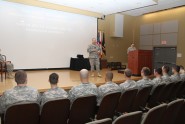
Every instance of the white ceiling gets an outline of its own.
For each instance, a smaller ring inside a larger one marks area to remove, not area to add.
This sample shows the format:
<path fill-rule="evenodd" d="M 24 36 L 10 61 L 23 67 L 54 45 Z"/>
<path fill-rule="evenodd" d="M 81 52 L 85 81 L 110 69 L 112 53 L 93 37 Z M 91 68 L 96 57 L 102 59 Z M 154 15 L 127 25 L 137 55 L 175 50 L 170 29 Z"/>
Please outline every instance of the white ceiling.
<path fill-rule="evenodd" d="M 179 6 L 185 5 L 185 0 L 38 0 L 44 2 L 45 2 L 62 5 L 65 6 L 76 8 L 89 11 L 101 13 L 101 14 L 106 15 L 115 13 L 122 12 L 125 14 L 131 15 L 134 16 L 138 16 L 143 14 L 157 11 L 171 8 Z M 159 2 L 156 2 L 157 1 Z"/>
<path fill-rule="evenodd" d="M 133 16 L 137 16 L 142 15 L 144 14 L 158 11 L 172 8 L 185 5 L 185 0 L 158 0 L 158 4 L 157 5 L 149 6 L 151 7 L 146 7 L 142 8 L 129 11 L 125 12 L 122 13 L 126 14 L 131 15 Z"/>

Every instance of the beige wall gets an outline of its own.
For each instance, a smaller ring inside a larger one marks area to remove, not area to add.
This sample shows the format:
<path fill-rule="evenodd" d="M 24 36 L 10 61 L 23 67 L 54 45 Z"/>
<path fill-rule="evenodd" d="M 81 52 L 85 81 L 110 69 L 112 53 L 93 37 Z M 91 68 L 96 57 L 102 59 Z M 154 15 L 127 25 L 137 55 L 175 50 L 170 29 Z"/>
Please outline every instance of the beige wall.
<path fill-rule="evenodd" d="M 113 15 L 107 16 L 106 15 L 106 19 L 103 21 L 99 21 L 99 30 L 103 30 L 105 33 L 106 48 L 107 52 L 107 57 L 108 61 L 120 61 L 123 63 L 127 63 L 127 56 L 126 51 L 132 41 L 134 41 L 136 45 L 137 48 L 139 48 L 140 27 L 140 25 L 145 24 L 155 23 L 160 22 L 174 20 L 178 20 L 179 22 L 178 40 L 177 47 L 177 51 L 178 53 L 182 53 L 182 57 L 181 58 L 177 58 L 177 64 L 184 65 L 185 67 L 185 7 L 181 7 L 179 8 L 173 9 L 144 15 L 142 16 L 134 17 L 125 15 L 124 22 L 125 20 L 124 25 L 123 30 L 124 28 L 124 37 L 122 38 L 114 38 L 110 37 L 110 30 L 112 30 L 110 24 L 113 23 Z M 134 34 L 134 38 L 133 35 L 133 33 Z"/>
<path fill-rule="evenodd" d="M 133 31 L 136 17 L 134 17 L 126 15 L 124 17 L 124 28 L 123 26 L 124 37 L 120 38 L 111 37 L 110 34 L 113 29 L 112 23 L 114 23 L 114 15 L 109 15 L 107 16 L 106 16 L 105 20 L 99 20 L 98 23 L 98 29 L 102 31 L 104 31 L 105 35 L 105 39 L 107 55 L 106 56 L 108 61 L 111 62 L 118 62 L 127 63 L 127 49 L 133 41 Z"/>
<path fill-rule="evenodd" d="M 179 22 L 178 38 L 177 45 L 177 51 L 178 53 L 182 53 L 182 58 L 177 58 L 177 64 L 183 65 L 185 66 L 185 35 L 185 7 L 181 7 L 179 8 L 173 9 L 159 12 L 148 14 L 141 16 L 137 17 L 136 26 L 136 41 L 140 42 L 139 41 L 139 33 L 140 35 L 139 29 L 141 24 L 147 24 L 160 22 L 174 20 L 178 20 Z"/>

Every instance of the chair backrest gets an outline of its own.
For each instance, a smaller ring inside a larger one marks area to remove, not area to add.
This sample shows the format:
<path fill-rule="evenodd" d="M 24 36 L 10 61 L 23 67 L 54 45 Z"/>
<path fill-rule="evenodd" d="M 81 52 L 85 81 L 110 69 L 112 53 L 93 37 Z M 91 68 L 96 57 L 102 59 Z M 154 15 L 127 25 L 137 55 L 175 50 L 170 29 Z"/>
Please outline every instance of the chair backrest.
<path fill-rule="evenodd" d="M 155 107 L 149 110 L 145 116 L 144 117 L 141 123 L 142 124 L 159 124 L 161 120 L 165 113 L 167 106 L 167 104 L 162 104 L 160 105 Z"/>
<path fill-rule="evenodd" d="M 162 93 L 162 92 L 164 89 L 166 85 L 167 84 L 161 84 L 156 87 L 151 95 L 151 97 L 149 99 L 148 103 L 148 107 L 151 108 L 157 105 L 158 105 L 159 101 L 159 98 Z"/>
<path fill-rule="evenodd" d="M 185 100 L 178 114 L 176 119 L 175 124 L 185 124 L 185 119 L 184 115 L 185 111 Z"/>
<path fill-rule="evenodd" d="M 161 121 L 162 123 L 160 124 L 175 124 L 176 119 L 178 114 L 179 113 L 182 106 L 184 102 L 184 100 L 183 99 L 180 99 L 173 101 L 169 103 L 166 110 L 165 115 Z"/>
<path fill-rule="evenodd" d="M 100 104 L 98 112 L 96 118 L 96 119 L 100 120 L 99 119 L 109 118 L 113 118 L 113 116 L 115 112 L 116 106 L 117 108 L 118 103 L 121 93 L 122 92 L 112 92 L 114 93 L 110 93 L 104 96 L 104 98 L 103 98 L 101 103 Z"/>
<path fill-rule="evenodd" d="M 137 112 L 128 113 L 121 116 L 116 119 L 113 123 L 114 124 L 140 124 L 141 119 L 142 115 L 142 112 L 140 111 L 135 111 Z"/>
<path fill-rule="evenodd" d="M 132 106 L 132 111 L 138 111 L 142 109 L 140 108 L 145 108 L 145 107 L 147 103 L 147 101 L 149 97 L 150 93 L 152 89 L 152 86 L 146 86 L 148 87 L 143 87 L 143 88 L 139 90 L 134 101 L 133 108 Z"/>
<path fill-rule="evenodd" d="M 173 86 L 169 96 L 169 100 L 173 100 L 176 99 L 177 95 L 177 93 L 179 90 L 181 85 L 181 81 L 178 82 L 173 85 L 175 86 Z"/>
<path fill-rule="evenodd" d="M 93 121 L 85 124 L 112 124 L 112 119 L 108 118 L 104 119 Z"/>
<path fill-rule="evenodd" d="M 92 95 L 93 96 L 86 96 L 77 98 L 72 104 L 70 113 L 69 118 L 68 124 L 83 124 L 91 121 L 91 118 L 94 118 L 96 109 L 96 96 Z"/>
<path fill-rule="evenodd" d="M 175 84 L 176 83 L 170 83 L 166 85 L 162 93 L 162 96 L 161 94 L 159 99 L 161 100 L 158 100 L 162 103 L 163 102 L 167 102 L 168 101 L 170 97 L 170 93 L 171 93 L 173 88 Z"/>
<path fill-rule="evenodd" d="M 181 98 L 182 97 L 184 92 L 185 92 L 185 80 L 184 82 L 182 81 L 178 91 L 177 92 L 177 98 Z"/>
<path fill-rule="evenodd" d="M 67 124 L 68 116 L 69 118 L 70 106 L 70 100 L 68 99 L 58 99 L 50 101 L 49 101 L 44 104 L 41 111 L 40 122 L 40 124 Z"/>
<path fill-rule="evenodd" d="M 37 124 L 39 123 L 40 107 L 37 103 L 22 103 L 20 104 L 15 104 L 7 108 L 6 112 L 5 113 L 4 120 L 4 124 Z"/>
<path fill-rule="evenodd" d="M 132 106 L 135 99 L 137 92 L 138 94 L 138 89 L 131 89 L 126 91 L 121 95 L 116 111 L 120 113 L 129 112 L 131 112 Z"/>

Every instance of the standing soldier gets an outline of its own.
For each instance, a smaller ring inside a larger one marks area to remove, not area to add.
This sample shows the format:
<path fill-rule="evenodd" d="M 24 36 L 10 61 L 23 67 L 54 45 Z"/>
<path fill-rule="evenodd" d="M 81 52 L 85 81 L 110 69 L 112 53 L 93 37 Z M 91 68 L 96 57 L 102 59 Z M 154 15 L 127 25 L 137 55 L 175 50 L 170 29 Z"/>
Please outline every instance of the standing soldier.
<path fill-rule="evenodd" d="M 129 52 L 134 51 L 136 50 L 136 46 L 135 48 L 134 43 L 130 44 L 132 45 L 127 49 L 127 54 L 129 54 Z"/>
<path fill-rule="evenodd" d="M 94 37 L 92 40 L 92 44 L 88 46 L 87 52 L 89 53 L 89 59 L 91 67 L 91 76 L 95 77 L 94 76 L 94 66 L 96 66 L 96 70 L 97 70 L 98 77 L 101 77 L 100 72 L 100 65 L 99 56 L 101 52 L 101 50 L 99 46 L 97 45 L 96 40 Z"/>

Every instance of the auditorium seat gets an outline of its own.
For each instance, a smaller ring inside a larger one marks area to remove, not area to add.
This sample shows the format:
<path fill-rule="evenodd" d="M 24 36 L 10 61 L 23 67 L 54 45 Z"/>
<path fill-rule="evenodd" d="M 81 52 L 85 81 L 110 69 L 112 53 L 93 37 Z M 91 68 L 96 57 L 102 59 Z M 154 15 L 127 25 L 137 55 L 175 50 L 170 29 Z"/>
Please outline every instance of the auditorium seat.
<path fill-rule="evenodd" d="M 183 107 L 181 107 L 176 119 L 175 124 L 185 124 L 185 116 L 184 118 L 185 110 L 185 100 L 183 104 L 182 106 Z"/>
<path fill-rule="evenodd" d="M 180 108 L 181 110 L 183 103 L 184 105 L 184 100 L 183 99 L 179 99 L 174 101 L 173 101 L 168 104 L 166 111 L 164 115 L 165 115 L 162 119 L 160 124 L 177 124 L 175 122 L 180 111 Z"/>
<path fill-rule="evenodd" d="M 40 107 L 39 104 L 35 103 L 23 103 L 21 104 L 15 104 L 7 108 L 7 109 L 4 116 L 4 123 L 2 124 L 39 124 Z"/>
<path fill-rule="evenodd" d="M 142 124 L 160 124 L 160 122 L 164 115 L 167 107 L 167 104 L 162 104 L 160 105 L 155 107 L 149 110 L 146 114 L 145 116 L 144 114 L 144 117 L 141 123 Z"/>
<path fill-rule="evenodd" d="M 181 85 L 177 93 L 177 98 L 183 98 L 185 91 L 185 81 L 183 81 L 182 80 Z"/>
<path fill-rule="evenodd" d="M 104 119 L 93 121 L 85 124 L 112 124 L 112 119 L 108 118 Z"/>
<path fill-rule="evenodd" d="M 146 86 L 148 87 L 143 87 L 143 88 L 139 90 L 137 94 L 132 107 L 132 111 L 141 111 L 139 110 L 145 111 L 145 109 L 147 102 L 148 99 L 151 91 L 152 90 L 152 86 Z"/>
<path fill-rule="evenodd" d="M 127 112 L 131 112 L 132 106 L 135 99 L 137 92 L 138 94 L 138 89 L 132 89 L 128 90 L 123 93 L 122 94 L 119 101 L 116 111 L 119 115 L 119 112 L 121 114 Z"/>
<path fill-rule="evenodd" d="M 114 124 L 140 124 L 141 119 L 142 115 L 142 112 L 141 111 L 137 111 L 137 112 L 128 113 L 121 116 L 116 119 L 113 123 Z"/>
<path fill-rule="evenodd" d="M 92 95 L 93 96 L 86 96 L 77 98 L 72 104 L 70 113 L 69 118 L 68 124 L 83 124 L 91 121 L 94 117 L 96 109 L 96 96 Z"/>
<path fill-rule="evenodd" d="M 181 85 L 181 81 L 176 83 L 175 83 L 173 87 L 171 92 L 170 93 L 169 97 L 169 101 L 172 101 L 176 99 L 177 98 L 177 94 L 179 90 Z"/>
<path fill-rule="evenodd" d="M 170 97 L 171 92 L 173 92 L 173 90 L 175 83 L 170 83 L 166 85 L 162 93 L 162 95 L 160 95 L 159 102 L 162 103 L 168 103 L 170 99 L 171 95 Z"/>
<path fill-rule="evenodd" d="M 110 93 L 104 96 L 104 98 L 103 98 L 101 103 L 100 104 L 98 112 L 96 118 L 98 120 L 106 118 L 110 118 L 112 119 L 115 113 L 115 110 L 118 104 L 121 93 L 122 92 L 112 92 L 114 93 Z"/>
<path fill-rule="evenodd" d="M 40 124 L 67 124 L 68 116 L 69 118 L 70 106 L 70 100 L 68 99 L 54 99 L 56 100 L 49 101 L 44 104 L 41 111 L 40 122 Z"/>
<path fill-rule="evenodd" d="M 153 92 L 150 97 L 148 101 L 147 107 L 150 108 L 151 108 L 158 105 L 159 103 L 159 98 L 162 94 L 162 92 L 163 92 L 166 85 L 167 84 L 161 84 L 157 86 L 153 91 Z"/>

